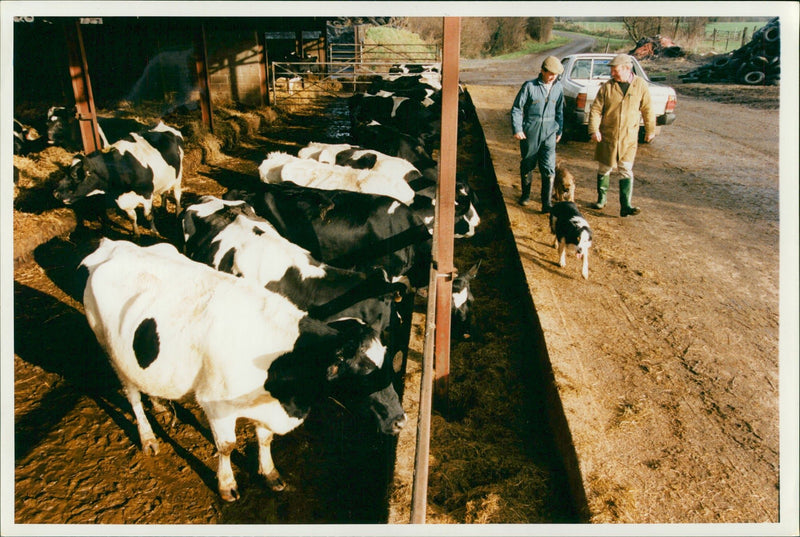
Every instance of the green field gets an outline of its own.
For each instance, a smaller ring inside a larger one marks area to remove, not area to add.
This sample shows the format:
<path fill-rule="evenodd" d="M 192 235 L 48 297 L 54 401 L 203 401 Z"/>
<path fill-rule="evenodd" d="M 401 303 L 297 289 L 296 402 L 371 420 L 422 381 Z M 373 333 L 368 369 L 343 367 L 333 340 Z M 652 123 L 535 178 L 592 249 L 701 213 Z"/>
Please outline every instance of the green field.
<path fill-rule="evenodd" d="M 745 44 L 752 36 L 753 32 L 766 24 L 768 19 L 758 20 L 718 22 L 710 22 L 706 24 L 704 38 L 687 42 L 681 30 L 683 26 L 679 27 L 676 44 L 691 52 L 699 53 L 708 52 L 727 52 L 739 48 L 742 44 L 742 32 L 744 31 Z M 623 22 L 609 21 L 565 21 L 557 22 L 553 29 L 583 33 L 597 37 L 598 41 L 595 50 L 600 51 L 611 51 L 630 50 L 636 44 L 628 36 Z M 662 30 L 662 35 L 673 38 L 674 26 L 669 24 L 669 29 Z"/>

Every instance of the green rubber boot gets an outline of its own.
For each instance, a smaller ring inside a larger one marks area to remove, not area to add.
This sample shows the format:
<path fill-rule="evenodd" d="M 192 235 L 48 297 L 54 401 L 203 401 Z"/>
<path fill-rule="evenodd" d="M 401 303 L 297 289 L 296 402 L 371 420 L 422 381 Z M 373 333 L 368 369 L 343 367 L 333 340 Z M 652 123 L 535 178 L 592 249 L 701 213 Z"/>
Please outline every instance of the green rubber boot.
<path fill-rule="evenodd" d="M 620 216 L 625 217 L 631 215 L 637 215 L 642 211 L 637 207 L 633 207 L 631 204 L 633 185 L 633 179 L 631 178 L 619 179 L 620 205 Z"/>
<path fill-rule="evenodd" d="M 610 182 L 610 174 L 603 175 L 597 174 L 597 188 L 598 198 L 597 202 L 590 205 L 591 208 L 601 210 L 599 209 L 603 209 L 606 204 L 607 194 Z"/>

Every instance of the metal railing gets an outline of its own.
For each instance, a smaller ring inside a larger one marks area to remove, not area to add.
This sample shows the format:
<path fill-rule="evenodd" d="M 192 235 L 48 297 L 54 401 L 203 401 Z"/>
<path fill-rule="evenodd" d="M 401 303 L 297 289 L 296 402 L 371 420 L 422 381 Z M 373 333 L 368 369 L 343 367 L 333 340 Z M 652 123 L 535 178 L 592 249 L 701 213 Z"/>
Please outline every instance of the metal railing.
<path fill-rule="evenodd" d="M 422 64 L 427 63 L 441 63 L 441 46 L 437 44 L 376 44 L 354 43 L 337 43 L 329 45 L 328 60 L 335 62 L 379 62 L 412 63 Z"/>
<path fill-rule="evenodd" d="M 374 77 L 389 75 L 391 68 L 399 63 L 420 63 L 418 62 L 398 61 L 394 59 L 385 61 L 365 61 L 297 62 L 273 62 L 269 80 L 270 102 L 277 106 L 287 102 L 298 103 L 324 96 L 337 96 L 362 92 L 371 84 Z M 441 67 L 440 62 L 423 62 L 427 64 L 432 64 Z"/>

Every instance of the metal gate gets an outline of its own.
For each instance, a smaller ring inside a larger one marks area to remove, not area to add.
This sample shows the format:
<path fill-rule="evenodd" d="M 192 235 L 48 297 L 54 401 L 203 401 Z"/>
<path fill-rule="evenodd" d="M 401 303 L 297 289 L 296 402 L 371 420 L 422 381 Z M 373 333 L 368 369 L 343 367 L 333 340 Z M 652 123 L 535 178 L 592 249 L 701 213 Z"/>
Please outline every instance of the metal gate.
<path fill-rule="evenodd" d="M 270 101 L 274 106 L 285 106 L 289 104 L 298 104 L 324 96 L 339 96 L 361 92 L 369 85 L 374 77 L 388 75 L 392 67 L 400 64 L 433 65 L 441 70 L 441 47 L 437 45 L 420 45 L 398 44 L 370 45 L 353 43 L 330 45 L 328 53 L 329 62 L 272 62 L 269 81 Z"/>

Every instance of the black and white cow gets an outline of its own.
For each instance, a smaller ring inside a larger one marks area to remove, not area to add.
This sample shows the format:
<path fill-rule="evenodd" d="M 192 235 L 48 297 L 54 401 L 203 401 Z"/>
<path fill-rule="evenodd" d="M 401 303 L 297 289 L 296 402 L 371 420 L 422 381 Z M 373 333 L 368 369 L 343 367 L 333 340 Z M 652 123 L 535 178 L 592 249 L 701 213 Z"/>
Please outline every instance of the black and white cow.
<path fill-rule="evenodd" d="M 402 132 L 418 137 L 428 145 L 435 144 L 435 138 L 440 132 L 440 119 L 438 115 L 418 101 L 410 98 L 391 95 L 370 95 L 359 93 L 350 97 L 348 105 L 350 110 L 351 124 L 368 123 L 375 121 L 382 124 L 394 126 Z"/>
<path fill-rule="evenodd" d="M 479 261 L 466 272 L 457 274 L 452 283 L 452 304 L 451 327 L 451 333 L 454 337 L 466 340 L 471 338 L 472 326 L 472 305 L 474 301 L 474 297 L 471 290 L 471 282 L 476 278 L 481 263 Z"/>
<path fill-rule="evenodd" d="M 328 190 L 341 189 L 389 196 L 406 204 L 413 203 L 415 193 L 402 176 L 387 174 L 380 170 L 366 169 L 357 169 L 328 162 L 301 158 L 282 152 L 270 152 L 259 166 L 259 176 L 262 182 L 275 183 L 287 181 L 303 186 Z"/>
<path fill-rule="evenodd" d="M 79 151 L 83 149 L 83 145 L 76 107 L 54 106 L 49 109 L 46 120 L 47 132 L 47 143 L 73 151 Z M 101 148 L 105 148 L 134 132 L 139 132 L 147 130 L 147 126 L 132 118 L 102 117 L 97 116 L 98 130 L 101 141 Z"/>
<path fill-rule="evenodd" d="M 299 186 L 291 183 L 257 183 L 249 190 L 231 190 L 222 197 L 227 200 L 243 200 L 253 207 L 257 215 L 269 221 L 282 236 L 308 250 L 315 259 L 336 267 L 363 272 L 370 272 L 378 268 L 385 270 L 391 281 L 409 281 L 413 288 L 427 286 L 431 256 L 430 234 L 426 226 L 408 206 L 390 197 L 343 190 L 325 190 Z"/>
<path fill-rule="evenodd" d="M 438 180 L 438 166 L 426 169 L 437 174 L 432 178 L 430 173 L 423 174 L 407 160 L 382 153 L 378 151 L 348 144 L 328 144 L 312 142 L 298 152 L 299 157 L 334 163 L 339 166 L 373 170 L 392 177 L 402 177 L 414 192 L 414 199 L 410 205 L 424 221 L 432 233 Z M 472 197 L 468 184 L 464 181 L 456 181 L 454 233 L 456 238 L 472 237 L 481 220 L 472 201 Z"/>
<path fill-rule="evenodd" d="M 84 293 L 84 305 L 88 323 L 113 364 L 133 409 L 144 452 L 158 454 L 158 443 L 142 407 L 140 393 L 174 401 L 192 392 L 208 419 L 219 456 L 217 473 L 220 495 L 229 502 L 239 497 L 230 457 L 236 446 L 236 420 L 243 417 L 255 422 L 259 448 L 259 471 L 274 490 L 282 490 L 285 485 L 273 462 L 270 447 L 274 434 L 284 435 L 300 425 L 317 402 L 330 395 L 358 410 L 369 411 L 377 418 L 384 433 L 397 434 L 407 419 L 391 382 L 391 366 L 385 358 L 385 349 L 372 329 L 355 320 L 326 323 L 314 319 L 281 295 L 265 289 L 257 282 L 232 276 L 186 258 L 167 242 L 144 248 L 127 241 L 102 240 L 98 248 L 81 262 L 89 271 Z"/>
<path fill-rule="evenodd" d="M 373 149 L 388 155 L 402 158 L 408 161 L 424 174 L 426 169 L 436 167 L 436 161 L 431 158 L 432 148 L 429 139 L 424 139 L 403 132 L 396 127 L 382 124 L 376 120 L 370 122 L 353 124 L 351 132 L 355 144 L 369 149 Z"/>
<path fill-rule="evenodd" d="M 355 318 L 381 332 L 390 325 L 393 301 L 398 294 L 398 288 L 390 285 L 383 270 L 376 270 L 369 274 L 332 267 L 313 259 L 308 251 L 281 236 L 267 220 L 257 216 L 252 208 L 244 200 L 230 201 L 204 195 L 197 203 L 187 207 L 183 214 L 184 252 L 190 258 L 231 274 L 255 280 L 269 290 L 279 293 L 315 318 L 327 321 L 346 318 Z"/>
<path fill-rule="evenodd" d="M 183 137 L 179 131 L 160 122 L 157 126 L 146 132 L 134 133 L 110 146 L 107 150 L 93 152 L 88 155 L 79 154 L 74 157 L 67 176 L 57 186 L 54 195 L 67 205 L 91 196 L 102 195 L 111 200 L 126 213 L 133 223 L 134 235 L 139 235 L 136 213 L 136 208 L 142 206 L 151 229 L 155 230 L 152 214 L 153 197 L 161 195 L 162 205 L 166 210 L 166 194 L 172 190 L 176 203 L 176 214 L 180 212 L 183 148 Z"/>

